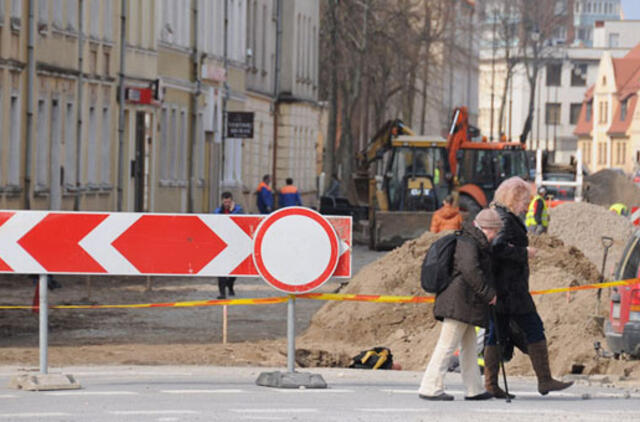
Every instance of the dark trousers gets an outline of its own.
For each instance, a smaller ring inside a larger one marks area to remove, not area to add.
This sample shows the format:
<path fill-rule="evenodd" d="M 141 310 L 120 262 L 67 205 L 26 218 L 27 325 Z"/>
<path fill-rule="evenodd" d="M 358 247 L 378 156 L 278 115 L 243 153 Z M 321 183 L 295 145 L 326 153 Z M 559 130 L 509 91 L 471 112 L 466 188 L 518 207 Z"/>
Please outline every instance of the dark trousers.
<path fill-rule="evenodd" d="M 530 344 L 545 340 L 544 329 L 543 323 L 537 312 L 530 312 L 532 313 L 520 314 L 509 314 L 509 315 L 497 313 L 498 325 L 499 323 L 498 330 L 501 336 L 501 343 L 505 344 L 503 337 L 507 335 L 508 331 L 507 327 L 508 327 L 509 320 L 513 320 L 525 334 L 527 343 Z M 497 345 L 496 336 L 495 323 L 491 317 L 486 342 L 487 345 Z"/>
<path fill-rule="evenodd" d="M 218 279 L 219 295 L 222 297 L 226 297 L 226 289 L 230 290 L 229 291 L 230 295 L 234 295 L 235 294 L 234 289 L 234 283 L 236 279 L 236 277 L 218 277 Z"/>

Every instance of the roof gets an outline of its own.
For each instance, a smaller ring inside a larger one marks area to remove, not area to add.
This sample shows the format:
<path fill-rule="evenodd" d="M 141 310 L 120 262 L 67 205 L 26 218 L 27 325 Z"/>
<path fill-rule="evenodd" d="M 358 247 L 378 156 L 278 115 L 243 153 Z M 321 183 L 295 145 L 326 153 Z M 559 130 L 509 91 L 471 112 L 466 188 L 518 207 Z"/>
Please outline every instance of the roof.
<path fill-rule="evenodd" d="M 626 118 L 623 120 L 621 120 L 621 105 L 618 106 L 613 116 L 612 123 L 607 133 L 612 136 L 619 135 L 625 135 L 627 130 L 630 125 L 633 118 L 633 114 L 637 103 L 638 97 L 635 93 L 627 100 L 627 107 Z"/>
<path fill-rule="evenodd" d="M 582 107 L 579 115 L 578 122 L 574 131 L 574 134 L 578 136 L 590 136 L 593 129 L 593 118 L 590 118 L 587 122 L 586 115 L 587 103 L 591 101 L 591 97 L 590 99 L 583 101 Z"/>

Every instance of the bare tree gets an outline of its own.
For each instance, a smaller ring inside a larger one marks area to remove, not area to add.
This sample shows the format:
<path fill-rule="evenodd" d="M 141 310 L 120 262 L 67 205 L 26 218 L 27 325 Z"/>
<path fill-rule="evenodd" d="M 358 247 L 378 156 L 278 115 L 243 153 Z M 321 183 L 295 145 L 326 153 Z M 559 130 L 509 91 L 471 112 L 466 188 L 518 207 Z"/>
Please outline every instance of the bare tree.
<path fill-rule="evenodd" d="M 323 171 L 328 177 L 326 183 L 328 184 L 320 189 L 323 190 L 327 187 L 330 179 L 336 175 L 335 166 L 335 150 L 337 131 L 337 119 L 338 109 L 337 105 L 338 93 L 337 85 L 338 79 L 338 69 L 339 51 L 337 43 L 338 24 L 337 15 L 337 6 L 338 0 L 330 0 L 321 3 L 322 11 L 322 21 L 320 27 L 321 32 L 320 39 L 320 51 L 322 55 L 322 63 L 328 63 L 328 66 L 320 66 L 320 69 L 326 70 L 326 72 L 321 72 L 320 77 L 321 81 L 320 86 L 321 89 L 329 88 L 327 92 L 321 92 L 320 97 L 329 98 L 329 108 L 328 131 L 323 158 Z"/>
<path fill-rule="evenodd" d="M 524 64 L 529 87 L 529 96 L 528 113 L 520 137 L 520 142 L 525 143 L 531 131 L 533 118 L 537 79 L 540 71 L 553 56 L 557 49 L 554 42 L 567 25 L 568 15 L 567 1 L 549 0 L 518 0 L 518 11 L 521 21 L 519 35 L 521 51 L 520 55 Z"/>

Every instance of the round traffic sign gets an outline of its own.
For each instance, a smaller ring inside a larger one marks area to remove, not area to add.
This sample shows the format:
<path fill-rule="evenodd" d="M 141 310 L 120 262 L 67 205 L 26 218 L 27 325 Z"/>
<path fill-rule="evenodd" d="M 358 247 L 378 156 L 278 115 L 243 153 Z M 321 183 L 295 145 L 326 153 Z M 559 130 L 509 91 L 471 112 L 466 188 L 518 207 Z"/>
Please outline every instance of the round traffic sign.
<path fill-rule="evenodd" d="M 256 269 L 266 282 L 275 288 L 288 293 L 303 293 L 308 292 L 324 284 L 334 273 L 339 259 L 339 241 L 333 226 L 320 214 L 310 209 L 301 207 L 287 207 L 272 213 L 261 222 L 256 231 L 253 246 L 253 258 Z"/>

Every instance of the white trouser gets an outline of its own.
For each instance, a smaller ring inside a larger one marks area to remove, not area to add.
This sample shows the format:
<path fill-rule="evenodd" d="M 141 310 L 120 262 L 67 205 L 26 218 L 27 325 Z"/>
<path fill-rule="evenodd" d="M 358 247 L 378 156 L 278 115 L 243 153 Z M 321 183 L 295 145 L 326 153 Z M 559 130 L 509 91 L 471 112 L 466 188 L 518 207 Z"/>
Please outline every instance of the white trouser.
<path fill-rule="evenodd" d="M 456 349 L 460 345 L 460 360 L 461 374 L 467 397 L 480 394 L 485 391 L 477 362 L 475 327 L 466 323 L 450 319 L 444 319 L 439 338 L 424 375 L 419 390 L 420 395 L 434 396 L 444 393 L 444 378 L 447 372 L 450 359 Z"/>

